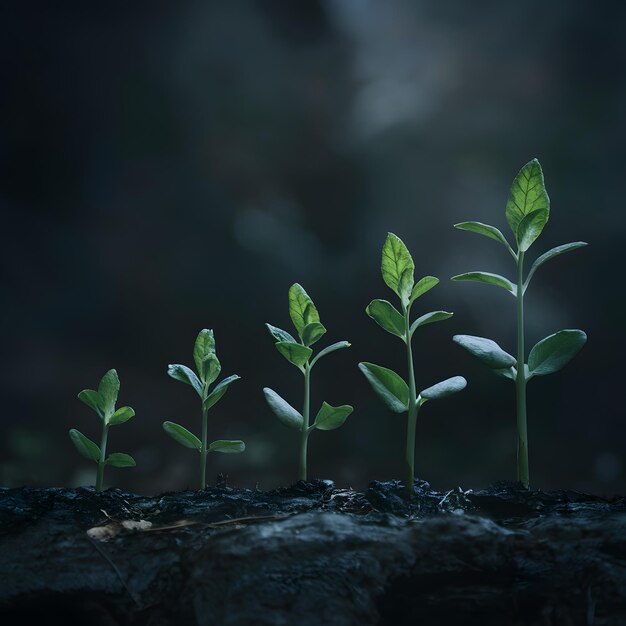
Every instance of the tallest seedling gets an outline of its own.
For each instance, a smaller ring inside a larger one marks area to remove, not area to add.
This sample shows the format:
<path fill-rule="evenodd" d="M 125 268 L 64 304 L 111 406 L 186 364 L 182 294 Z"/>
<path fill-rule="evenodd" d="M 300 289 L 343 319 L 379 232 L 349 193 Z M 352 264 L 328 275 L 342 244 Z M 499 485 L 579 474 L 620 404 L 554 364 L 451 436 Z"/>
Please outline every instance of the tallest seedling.
<path fill-rule="evenodd" d="M 516 261 L 516 282 L 511 281 L 499 275 L 485 272 L 471 272 L 455 276 L 451 280 L 480 282 L 498 286 L 508 291 L 517 300 L 517 359 L 507 353 L 491 340 L 479 337 L 460 335 L 454 336 L 454 341 L 466 349 L 498 374 L 515 381 L 516 393 L 518 444 L 517 451 L 517 478 L 528 489 L 529 479 L 526 396 L 526 383 L 535 376 L 549 374 L 559 370 L 581 349 L 586 340 L 586 334 L 580 330 L 562 330 L 543 339 L 532 348 L 526 364 L 524 321 L 524 295 L 534 274 L 539 267 L 551 259 L 565 252 L 587 245 L 585 242 L 573 242 L 555 247 L 537 258 L 524 280 L 524 266 L 525 254 L 541 233 L 548 220 L 550 212 L 550 201 L 545 187 L 542 169 L 537 159 L 533 159 L 520 170 L 511 187 L 506 207 L 506 219 L 515 237 L 517 251 L 513 250 L 500 230 L 492 226 L 472 221 L 455 224 L 456 228 L 483 235 L 501 243 Z"/>

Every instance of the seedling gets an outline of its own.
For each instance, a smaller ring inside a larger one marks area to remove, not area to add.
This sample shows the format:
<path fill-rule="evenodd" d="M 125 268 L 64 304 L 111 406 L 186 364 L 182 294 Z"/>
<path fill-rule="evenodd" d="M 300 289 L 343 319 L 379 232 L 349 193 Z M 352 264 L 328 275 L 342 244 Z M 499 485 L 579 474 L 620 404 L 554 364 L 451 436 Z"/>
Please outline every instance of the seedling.
<path fill-rule="evenodd" d="M 181 445 L 198 451 L 200 455 L 200 488 L 204 489 L 206 485 L 206 465 L 208 452 L 239 453 L 245 451 L 245 443 L 240 440 L 216 440 L 208 445 L 208 412 L 222 397 L 226 392 L 230 384 L 241 378 L 237 375 L 232 375 L 224 379 L 211 389 L 210 388 L 221 372 L 221 365 L 216 355 L 214 335 L 213 331 L 209 329 L 202 329 L 198 335 L 194 346 L 193 355 L 197 373 L 185 365 L 175 364 L 168 365 L 168 375 L 176 380 L 191 385 L 201 399 L 202 415 L 202 428 L 201 439 L 179 424 L 169 421 L 163 422 L 163 427 L 166 433 Z"/>
<path fill-rule="evenodd" d="M 95 443 L 76 429 L 69 429 L 69 435 L 78 452 L 86 458 L 97 463 L 97 469 L 95 489 L 98 493 L 102 490 L 104 471 L 106 464 L 115 467 L 133 467 L 137 464 L 130 455 L 117 452 L 106 456 L 106 450 L 109 427 L 126 422 L 135 415 L 134 410 L 127 405 L 116 410 L 115 406 L 117 401 L 120 385 L 118 375 L 115 369 L 110 369 L 102 378 L 99 384 L 98 391 L 86 389 L 78 393 L 78 398 L 95 412 L 102 421 L 102 433 L 100 447 Z"/>
<path fill-rule="evenodd" d="M 489 225 L 472 221 L 456 224 L 455 228 L 483 235 L 501 243 L 515 260 L 517 272 L 515 283 L 500 275 L 484 272 L 471 272 L 455 276 L 451 280 L 481 282 L 503 288 L 517 300 L 517 359 L 504 351 L 494 342 L 485 338 L 463 335 L 454 336 L 454 341 L 463 347 L 498 374 L 514 381 L 516 388 L 517 426 L 518 441 L 517 452 L 517 478 L 525 487 L 529 488 L 526 388 L 527 381 L 536 376 L 549 374 L 560 370 L 577 354 L 586 341 L 586 334 L 580 330 L 561 330 L 539 341 L 530 351 L 527 364 L 525 358 L 524 295 L 536 270 L 549 260 L 561 254 L 588 245 L 581 241 L 558 246 L 537 257 L 524 280 L 523 268 L 525 253 L 539 236 L 548 220 L 550 212 L 550 201 L 545 187 L 542 169 L 538 160 L 534 158 L 520 170 L 512 184 L 505 210 L 507 221 L 515 237 L 517 252 L 513 249 L 499 229 Z"/>
<path fill-rule="evenodd" d="M 332 406 L 324 401 L 314 421 L 310 425 L 310 379 L 312 369 L 321 358 L 337 350 L 351 346 L 348 341 L 339 341 L 325 348 L 312 358 L 313 352 L 311 347 L 328 331 L 320 322 L 318 310 L 302 286 L 296 283 L 290 287 L 288 300 L 290 316 L 299 336 L 299 343 L 290 333 L 266 323 L 267 328 L 274 339 L 276 348 L 286 359 L 300 370 L 304 377 L 304 400 L 301 414 L 278 394 L 268 387 L 263 389 L 267 403 L 282 423 L 300 432 L 299 479 L 307 480 L 307 455 L 308 437 L 313 430 L 332 430 L 341 426 L 353 411 L 353 407 L 348 405 Z"/>
<path fill-rule="evenodd" d="M 462 390 L 467 384 L 463 377 L 457 376 L 445 380 L 425 389 L 417 395 L 412 350 L 412 336 L 418 328 L 427 324 L 449 319 L 454 314 L 446 311 L 435 311 L 427 313 L 410 322 L 410 311 L 415 300 L 437 285 L 440 281 L 432 276 L 427 276 L 415 283 L 414 278 L 414 262 L 404 243 L 394 234 L 388 233 L 382 252 L 382 262 L 381 267 L 383 280 L 396 294 L 400 299 L 402 312 L 398 311 L 391 303 L 385 300 L 373 300 L 366 309 L 367 314 L 379 324 L 383 329 L 401 339 L 406 345 L 408 369 L 408 386 L 403 378 L 391 370 L 368 362 L 359 363 L 359 367 L 375 391 L 390 410 L 396 413 L 408 413 L 406 452 L 406 489 L 409 494 L 413 492 L 414 476 L 414 460 L 416 425 L 419 410 L 426 401 L 445 397 Z"/>

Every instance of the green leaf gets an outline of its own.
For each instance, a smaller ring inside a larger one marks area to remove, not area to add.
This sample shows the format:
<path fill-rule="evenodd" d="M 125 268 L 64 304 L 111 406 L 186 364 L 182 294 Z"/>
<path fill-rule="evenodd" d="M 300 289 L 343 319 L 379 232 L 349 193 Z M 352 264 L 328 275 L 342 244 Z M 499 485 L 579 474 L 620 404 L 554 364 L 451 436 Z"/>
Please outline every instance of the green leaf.
<path fill-rule="evenodd" d="M 509 249 L 511 248 L 501 231 L 496 227 L 479 222 L 473 221 L 459 223 L 454 225 L 454 227 L 460 230 L 476 233 L 485 236 L 501 243 Z"/>
<path fill-rule="evenodd" d="M 551 249 L 537 258 L 531 267 L 523 287 L 523 291 L 525 292 L 532 277 L 537 269 L 546 262 L 559 255 L 572 250 L 589 245 L 585 242 L 579 241 L 561 245 Z"/>
<path fill-rule="evenodd" d="M 493 372 L 497 375 L 514 381 L 516 378 L 516 367 L 508 367 L 510 368 L 494 369 Z"/>
<path fill-rule="evenodd" d="M 365 376 L 374 390 L 390 410 L 397 413 L 402 413 L 408 410 L 409 392 L 407 384 L 400 376 L 390 369 L 366 362 L 359 363 L 359 368 Z"/>
<path fill-rule="evenodd" d="M 277 342 L 275 345 L 278 351 L 290 362 L 299 367 L 303 367 L 312 354 L 312 349 L 297 343 L 283 342 Z"/>
<path fill-rule="evenodd" d="M 436 286 L 440 282 L 438 278 L 431 276 L 426 276 L 419 280 L 415 285 L 412 290 L 410 298 L 410 302 L 412 303 L 418 298 Z"/>
<path fill-rule="evenodd" d="M 382 249 L 382 256 L 381 269 L 383 280 L 401 299 L 403 304 L 407 305 L 409 301 L 414 281 L 414 262 L 408 250 L 402 240 L 393 233 L 388 233 Z"/>
<path fill-rule="evenodd" d="M 135 415 L 135 411 L 129 406 L 125 406 L 118 409 L 106 420 L 109 425 L 116 425 L 124 423 L 131 419 Z"/>
<path fill-rule="evenodd" d="M 317 322 L 311 322 L 304 327 L 302 334 L 302 340 L 305 346 L 310 346 L 317 342 L 327 331 L 325 327 L 321 323 Z"/>
<path fill-rule="evenodd" d="M 81 391 L 78 395 L 79 399 L 93 410 L 102 418 L 104 417 L 104 400 L 100 394 L 96 391 L 90 389 L 86 389 Z"/>
<path fill-rule="evenodd" d="M 310 366 L 311 368 L 318 361 L 325 356 L 337 350 L 349 347 L 352 345 L 347 341 L 340 341 L 326 347 L 317 354 L 315 358 L 311 361 Z"/>
<path fill-rule="evenodd" d="M 120 383 L 118 375 L 115 369 L 109 369 L 102 378 L 99 384 L 98 392 L 102 398 L 102 406 L 105 417 L 111 415 L 114 411 L 120 387 Z"/>
<path fill-rule="evenodd" d="M 383 329 L 392 334 L 404 339 L 405 327 L 405 323 L 403 317 L 392 304 L 385 300 L 375 299 L 366 307 L 366 313 L 380 325 Z"/>
<path fill-rule="evenodd" d="M 410 330 L 410 336 L 412 336 L 416 329 L 421 326 L 436 322 L 441 321 L 448 319 L 454 315 L 453 313 L 444 311 L 434 311 L 425 314 L 416 319 L 411 325 Z"/>
<path fill-rule="evenodd" d="M 193 352 L 193 356 L 197 371 L 203 381 L 206 379 L 207 357 L 211 354 L 215 354 L 215 342 L 213 330 L 209 329 L 202 329 L 199 333 L 196 339 Z"/>
<path fill-rule="evenodd" d="M 463 390 L 466 386 L 467 382 L 465 378 L 461 376 L 455 376 L 436 384 L 420 392 L 420 396 L 423 401 L 443 398 Z"/>
<path fill-rule="evenodd" d="M 332 430 L 341 426 L 353 411 L 353 407 L 349 405 L 343 405 L 336 407 L 334 407 L 324 401 L 319 411 L 312 426 L 320 430 Z"/>
<path fill-rule="evenodd" d="M 547 209 L 549 217 L 550 201 L 545 186 L 542 169 L 538 160 L 534 158 L 521 169 L 514 180 L 510 189 L 505 211 L 507 221 L 519 244 L 520 243 L 519 226 L 525 216 L 539 209 Z"/>
<path fill-rule="evenodd" d="M 163 428 L 165 432 L 177 442 L 185 447 L 201 451 L 202 447 L 202 444 L 199 438 L 182 426 L 171 421 L 163 422 Z"/>
<path fill-rule="evenodd" d="M 519 249 L 525 252 L 539 236 L 548 220 L 549 214 L 549 210 L 545 209 L 538 209 L 525 216 L 519 224 L 518 229 L 518 233 Z"/>
<path fill-rule="evenodd" d="M 207 356 L 203 362 L 204 382 L 208 385 L 212 384 L 216 380 L 219 375 L 221 371 L 221 365 L 217 356 L 213 353 L 207 355 Z"/>
<path fill-rule="evenodd" d="M 245 451 L 245 443 L 240 440 L 217 440 L 208 445 L 208 452 L 233 453 L 240 453 Z"/>
<path fill-rule="evenodd" d="M 105 463 L 114 467 L 122 468 L 127 467 L 135 467 L 136 463 L 132 456 L 125 453 L 112 453 L 106 459 Z"/>
<path fill-rule="evenodd" d="M 208 410 L 217 403 L 226 392 L 230 384 L 241 378 L 237 375 L 231 375 L 223 380 L 215 386 L 211 393 L 209 394 L 204 403 L 204 409 Z"/>
<path fill-rule="evenodd" d="M 293 343 L 297 343 L 295 338 L 288 332 L 283 330 L 268 323 L 265 324 L 273 338 L 277 341 Z"/>
<path fill-rule="evenodd" d="M 492 340 L 480 337 L 465 335 L 454 335 L 453 341 L 464 348 L 490 368 L 498 370 L 511 367 L 516 365 L 516 359 L 512 356 L 500 348 L 498 344 Z"/>
<path fill-rule="evenodd" d="M 559 331 L 539 341 L 530 351 L 528 364 L 530 376 L 551 374 L 563 368 L 581 349 L 587 340 L 587 336 L 583 331 L 575 329 L 568 329 Z"/>
<path fill-rule="evenodd" d="M 80 454 L 86 458 L 93 461 L 98 462 L 101 454 L 100 449 L 97 444 L 96 444 L 76 429 L 69 429 L 69 435 L 73 443 Z"/>
<path fill-rule="evenodd" d="M 503 288 L 516 297 L 517 286 L 503 276 L 486 272 L 470 272 L 459 275 L 453 276 L 451 280 L 458 281 L 467 281 L 480 282 L 498 286 Z"/>
<path fill-rule="evenodd" d="M 196 391 L 201 398 L 203 394 L 203 385 L 195 373 L 189 367 L 179 364 L 170 364 L 168 367 L 168 375 L 176 380 L 191 385 Z"/>
<path fill-rule="evenodd" d="M 266 387 L 263 390 L 266 400 L 269 406 L 281 422 L 287 426 L 301 431 L 303 424 L 303 416 L 285 400 L 283 398 L 270 388 Z"/>
<path fill-rule="evenodd" d="M 300 284 L 296 283 L 290 287 L 288 296 L 289 302 L 289 310 L 292 321 L 298 333 L 301 338 L 305 326 L 313 322 L 320 322 L 320 318 L 317 310 L 313 302 L 304 289 Z"/>

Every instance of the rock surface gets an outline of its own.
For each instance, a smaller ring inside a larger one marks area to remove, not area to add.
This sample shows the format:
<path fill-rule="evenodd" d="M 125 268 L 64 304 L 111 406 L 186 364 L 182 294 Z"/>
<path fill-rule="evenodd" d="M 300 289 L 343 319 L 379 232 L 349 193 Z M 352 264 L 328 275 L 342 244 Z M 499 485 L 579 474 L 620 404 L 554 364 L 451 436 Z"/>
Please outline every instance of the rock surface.
<path fill-rule="evenodd" d="M 373 482 L 365 492 L 336 489 L 331 481 L 316 481 L 270 492 L 220 487 L 148 498 L 111 489 L 97 495 L 92 489 L 0 489 L 0 624 L 42 621 L 52 623 L 101 625 L 238 624 L 351 624 L 568 625 L 626 625 L 626 499 L 610 500 L 569 491 L 550 492 L 527 491 L 512 483 L 501 483 L 485 490 L 438 493 L 419 480 L 411 500 L 406 499 L 400 482 Z"/>

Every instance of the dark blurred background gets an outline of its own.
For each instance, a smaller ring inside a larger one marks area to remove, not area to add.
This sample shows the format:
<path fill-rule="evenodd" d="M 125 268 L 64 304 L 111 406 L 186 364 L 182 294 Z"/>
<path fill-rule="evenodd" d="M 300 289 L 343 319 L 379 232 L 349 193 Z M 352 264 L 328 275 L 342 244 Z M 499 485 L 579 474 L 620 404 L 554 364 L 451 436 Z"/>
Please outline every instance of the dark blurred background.
<path fill-rule="evenodd" d="M 0 485 L 70 485 L 91 483 L 96 468 L 78 456 L 66 434 L 74 426 L 98 441 L 100 422 L 75 396 L 113 366 L 121 377 L 120 403 L 134 406 L 137 416 L 110 434 L 109 450 L 133 453 L 139 466 L 130 470 L 107 469 L 107 483 L 151 494 L 197 484 L 197 455 L 171 441 L 161 430 L 162 420 L 176 420 L 199 433 L 199 402 L 192 390 L 165 375 L 168 362 L 191 363 L 194 337 L 203 326 L 215 329 L 223 373 L 243 376 L 209 415 L 211 438 L 244 438 L 246 454 L 210 457 L 208 475 L 227 474 L 232 485 L 269 488 L 292 482 L 297 474 L 297 435 L 280 424 L 266 406 L 260 389 L 270 385 L 298 407 L 302 396 L 302 376 L 276 352 L 263 322 L 290 329 L 286 290 L 300 281 L 312 296 L 329 331 L 320 345 L 347 338 L 354 346 L 324 359 L 313 375 L 313 403 L 353 404 L 356 410 L 341 430 L 311 435 L 309 453 L 310 474 L 355 487 L 403 475 L 405 418 L 386 411 L 356 368 L 357 361 L 370 360 L 406 373 L 403 345 L 364 315 L 371 298 L 394 298 L 379 276 L 380 249 L 388 230 L 400 235 L 414 254 L 417 277 L 434 273 L 442 284 L 418 302 L 415 313 L 441 308 L 457 312 L 453 320 L 424 328 L 415 337 L 418 388 L 463 373 L 470 383 L 465 393 L 424 407 L 417 430 L 417 472 L 438 488 L 475 487 L 515 476 L 514 390 L 451 342 L 454 332 L 487 336 L 514 351 L 515 302 L 504 290 L 448 281 L 453 274 L 475 269 L 513 274 L 512 260 L 496 242 L 454 230 L 451 224 L 472 218 L 494 224 L 509 234 L 503 214 L 508 188 L 519 168 L 535 155 L 542 163 L 552 204 L 551 220 L 528 256 L 532 258 L 555 245 L 583 238 L 591 246 L 555 259 L 539 271 L 527 296 L 529 345 L 560 328 L 583 328 L 589 344 L 563 372 L 533 380 L 529 387 L 531 483 L 538 488 L 571 487 L 602 493 L 626 492 L 626 417 L 624 408 L 623 251 L 626 217 L 623 207 L 626 11 L 624 3 L 555 2 L 315 1 L 6 2 L 0 8 L 2 71 L 0 126 L 0 177 L 3 351 Z"/>

